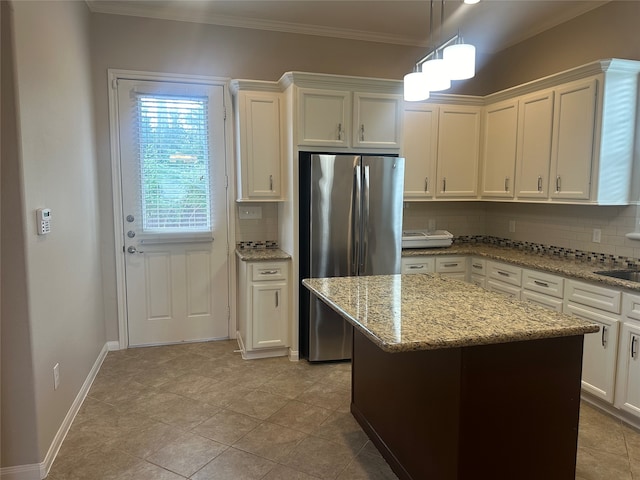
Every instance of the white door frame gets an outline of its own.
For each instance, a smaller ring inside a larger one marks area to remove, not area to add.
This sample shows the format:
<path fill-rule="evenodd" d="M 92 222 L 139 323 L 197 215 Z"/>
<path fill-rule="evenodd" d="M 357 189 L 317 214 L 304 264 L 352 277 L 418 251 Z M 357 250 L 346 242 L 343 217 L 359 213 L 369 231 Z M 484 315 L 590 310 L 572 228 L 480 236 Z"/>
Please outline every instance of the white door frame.
<path fill-rule="evenodd" d="M 175 74 L 114 69 L 108 69 L 109 116 L 113 206 L 114 246 L 114 256 L 116 268 L 116 287 L 118 326 L 118 341 L 119 349 L 125 349 L 129 346 L 126 295 L 125 254 L 123 250 L 123 227 L 120 217 L 123 208 L 122 198 L 120 154 L 120 143 L 118 123 L 118 110 L 117 79 L 124 79 L 182 83 L 196 83 L 223 87 L 225 111 L 224 131 L 225 145 L 225 167 L 227 179 L 226 202 L 228 250 L 227 257 L 229 287 L 228 292 L 229 312 L 229 337 L 236 338 L 236 293 L 235 244 L 235 214 L 233 210 L 234 200 L 235 171 L 233 161 L 233 124 L 231 116 L 231 96 L 229 90 L 229 78 L 205 76 Z"/>

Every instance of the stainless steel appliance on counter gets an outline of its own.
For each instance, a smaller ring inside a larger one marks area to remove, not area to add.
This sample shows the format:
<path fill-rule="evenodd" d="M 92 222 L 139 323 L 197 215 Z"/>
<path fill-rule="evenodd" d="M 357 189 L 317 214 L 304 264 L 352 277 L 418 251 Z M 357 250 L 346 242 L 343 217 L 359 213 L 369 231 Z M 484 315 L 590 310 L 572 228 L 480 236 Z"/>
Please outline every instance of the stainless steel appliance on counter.
<path fill-rule="evenodd" d="M 337 155 L 300 152 L 300 228 L 299 232 L 300 252 L 300 281 L 305 278 L 312 278 L 401 273 L 402 211 L 404 175 L 404 158 L 361 155 Z M 343 318 L 310 293 L 306 288 L 300 287 L 300 343 L 301 355 L 311 361 L 343 360 L 351 358 L 352 328 Z"/>

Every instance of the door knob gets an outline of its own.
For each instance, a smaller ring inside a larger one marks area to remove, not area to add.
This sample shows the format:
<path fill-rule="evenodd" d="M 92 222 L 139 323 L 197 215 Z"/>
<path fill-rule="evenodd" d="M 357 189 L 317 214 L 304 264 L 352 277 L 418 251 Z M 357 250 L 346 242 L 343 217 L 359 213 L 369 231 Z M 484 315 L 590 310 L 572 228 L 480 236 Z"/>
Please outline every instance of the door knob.
<path fill-rule="evenodd" d="M 139 253 L 140 254 L 145 253 L 142 251 L 138 251 L 136 247 L 132 245 L 127 248 L 127 252 L 131 254 Z"/>

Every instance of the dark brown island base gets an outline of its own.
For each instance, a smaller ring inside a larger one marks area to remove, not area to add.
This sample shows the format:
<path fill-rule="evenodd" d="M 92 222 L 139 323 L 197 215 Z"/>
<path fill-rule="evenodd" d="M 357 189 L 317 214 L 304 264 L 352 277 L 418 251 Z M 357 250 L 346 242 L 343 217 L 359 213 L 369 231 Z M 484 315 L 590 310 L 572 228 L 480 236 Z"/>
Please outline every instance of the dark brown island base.
<path fill-rule="evenodd" d="M 303 284 L 354 325 L 352 368 L 352 413 L 399 477 L 416 480 L 475 480 L 479 479 L 532 480 L 575 480 L 583 335 L 598 331 L 598 325 L 486 291 L 473 285 L 435 275 L 387 275 L 382 276 L 305 279 Z"/>

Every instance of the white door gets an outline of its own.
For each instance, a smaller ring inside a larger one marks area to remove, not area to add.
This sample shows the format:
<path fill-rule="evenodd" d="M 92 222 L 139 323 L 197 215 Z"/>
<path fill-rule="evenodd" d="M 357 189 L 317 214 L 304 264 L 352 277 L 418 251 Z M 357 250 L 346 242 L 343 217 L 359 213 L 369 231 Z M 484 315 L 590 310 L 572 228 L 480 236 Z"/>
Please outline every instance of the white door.
<path fill-rule="evenodd" d="M 122 196 L 123 248 L 125 256 L 126 294 L 129 345 L 147 345 L 228 337 L 228 283 L 225 145 L 224 124 L 224 98 L 222 86 L 171 83 L 120 79 L 117 86 Z"/>

